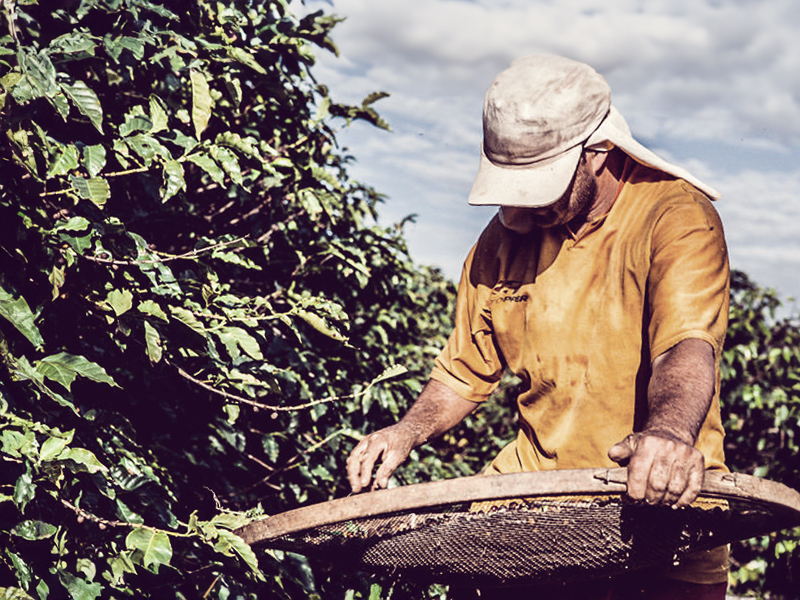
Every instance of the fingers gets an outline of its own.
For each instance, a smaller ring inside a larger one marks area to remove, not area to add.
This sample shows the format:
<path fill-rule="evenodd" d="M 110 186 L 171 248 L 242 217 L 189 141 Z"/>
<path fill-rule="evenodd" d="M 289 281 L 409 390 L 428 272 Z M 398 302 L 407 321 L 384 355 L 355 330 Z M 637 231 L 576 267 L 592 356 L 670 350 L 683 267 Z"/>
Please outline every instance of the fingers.
<path fill-rule="evenodd" d="M 372 489 L 386 488 L 391 475 L 407 458 L 413 445 L 413 440 L 408 433 L 394 426 L 373 433 L 362 439 L 356 446 L 348 458 L 347 463 L 347 473 L 352 492 L 357 493 L 369 487 L 372 480 Z M 373 479 L 373 473 L 375 466 L 380 461 L 381 463 Z"/>
<path fill-rule="evenodd" d="M 376 473 L 371 489 L 385 489 L 388 485 L 389 476 L 404 462 L 406 455 L 396 451 L 390 451 L 385 454 L 382 464 L 381 464 Z"/>
<path fill-rule="evenodd" d="M 693 469 L 689 475 L 689 484 L 673 506 L 677 508 L 690 505 L 695 499 L 701 490 L 704 480 L 705 469 L 703 464 L 699 468 Z"/>
<path fill-rule="evenodd" d="M 653 504 L 667 505 L 677 508 L 691 504 L 701 490 L 705 468 L 703 455 L 695 448 L 678 440 L 651 434 L 634 434 L 612 448 L 609 452 L 610 458 L 623 457 L 630 448 L 630 457 L 628 468 L 627 494 L 631 499 Z"/>
<path fill-rule="evenodd" d="M 349 456 L 347 462 L 347 470 L 349 483 L 353 492 L 357 493 L 368 486 L 372 477 L 374 466 L 380 456 L 386 449 L 386 443 L 379 440 L 375 440 L 375 434 L 372 434 L 362 439 Z"/>

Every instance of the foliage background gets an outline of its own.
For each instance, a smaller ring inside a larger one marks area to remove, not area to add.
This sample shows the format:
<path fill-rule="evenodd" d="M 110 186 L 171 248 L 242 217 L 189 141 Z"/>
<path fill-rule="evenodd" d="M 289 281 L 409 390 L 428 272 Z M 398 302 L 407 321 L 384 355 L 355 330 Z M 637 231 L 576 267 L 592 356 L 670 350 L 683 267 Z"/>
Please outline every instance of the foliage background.
<path fill-rule="evenodd" d="M 373 93 L 359 106 L 340 105 L 313 76 L 314 51 L 336 51 L 329 34 L 338 20 L 319 12 L 298 20 L 282 0 L 3 0 L 7 36 L 0 37 L 0 342 L 0 592 L 3 598 L 367 598 L 442 595 L 446 590 L 372 579 L 278 552 L 256 555 L 231 532 L 252 518 L 347 494 L 343 461 L 360 434 L 395 421 L 420 390 L 432 359 L 449 331 L 454 288 L 439 272 L 410 261 L 400 224 L 386 229 L 375 224 L 381 195 L 347 175 L 352 157 L 336 143 L 337 130 L 359 119 L 388 129 L 372 106 L 385 94 Z M 778 299 L 737 273 L 724 371 L 729 460 L 734 467 L 798 487 L 798 322 L 773 318 Z M 397 476 L 401 484 L 460 475 L 477 471 L 515 431 L 509 400 L 500 397 L 438 442 L 417 450 Z M 798 559 L 797 530 L 754 540 L 735 549 L 737 591 L 796 597 Z"/>

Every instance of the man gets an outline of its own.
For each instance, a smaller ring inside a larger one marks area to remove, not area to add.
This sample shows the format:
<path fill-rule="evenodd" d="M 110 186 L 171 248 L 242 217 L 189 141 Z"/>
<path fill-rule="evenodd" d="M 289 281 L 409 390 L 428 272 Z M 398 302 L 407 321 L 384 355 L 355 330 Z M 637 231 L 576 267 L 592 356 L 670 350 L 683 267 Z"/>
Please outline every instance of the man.
<path fill-rule="evenodd" d="M 497 77 L 486 94 L 483 113 L 484 134 L 480 167 L 468 202 L 500 207 L 466 260 L 459 288 L 455 330 L 436 362 L 427 386 L 400 422 L 363 438 L 347 461 L 352 490 L 386 487 L 389 477 L 415 447 L 453 427 L 491 395 L 505 369 L 513 371 L 526 385 L 518 400 L 521 427 L 516 440 L 503 449 L 488 468 L 487 473 L 628 465 L 627 494 L 635 501 L 684 507 L 697 497 L 706 469 L 725 469 L 719 404 L 719 361 L 727 323 L 729 284 L 727 254 L 721 223 L 709 200 L 720 195 L 679 167 L 667 163 L 634 140 L 622 116 L 611 103 L 609 87 L 603 78 L 588 66 L 564 58 L 542 55 L 520 58 Z M 591 588 L 594 598 L 724 598 L 727 578 L 727 548 L 690 555 L 680 565 Z"/>

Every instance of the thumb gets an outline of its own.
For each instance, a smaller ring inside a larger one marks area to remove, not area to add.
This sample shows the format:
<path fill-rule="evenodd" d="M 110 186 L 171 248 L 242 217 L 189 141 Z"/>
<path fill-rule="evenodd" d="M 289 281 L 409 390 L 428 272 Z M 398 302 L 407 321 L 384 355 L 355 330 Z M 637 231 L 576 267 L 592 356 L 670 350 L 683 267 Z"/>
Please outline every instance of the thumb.
<path fill-rule="evenodd" d="M 630 435 L 610 448 L 608 452 L 608 457 L 613 461 L 621 464 L 629 459 L 633 454 L 635 450 L 635 439 L 633 435 Z"/>

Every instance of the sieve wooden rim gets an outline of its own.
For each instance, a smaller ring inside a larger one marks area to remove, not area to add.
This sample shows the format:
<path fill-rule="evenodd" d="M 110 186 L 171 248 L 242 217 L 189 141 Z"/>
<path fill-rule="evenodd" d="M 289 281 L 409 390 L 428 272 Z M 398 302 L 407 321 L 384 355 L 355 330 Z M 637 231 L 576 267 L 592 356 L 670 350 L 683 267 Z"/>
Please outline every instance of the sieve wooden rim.
<path fill-rule="evenodd" d="M 332 500 L 283 512 L 252 523 L 235 531 L 245 542 L 252 545 L 268 544 L 270 540 L 308 529 L 359 518 L 374 517 L 390 513 L 443 506 L 448 504 L 525 497 L 622 493 L 626 491 L 627 469 L 623 467 L 607 469 L 574 469 L 494 475 L 478 475 L 374 491 Z M 769 506 L 774 512 L 783 514 L 787 521 L 787 527 L 800 523 L 800 493 L 780 483 L 746 474 L 717 471 L 706 471 L 700 496 L 742 500 Z"/>

